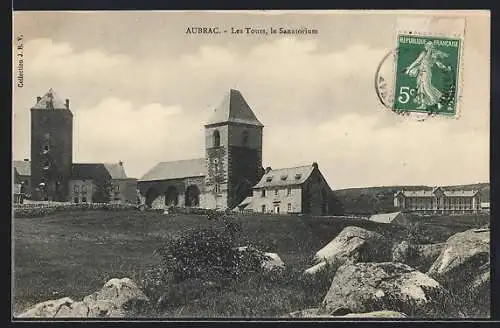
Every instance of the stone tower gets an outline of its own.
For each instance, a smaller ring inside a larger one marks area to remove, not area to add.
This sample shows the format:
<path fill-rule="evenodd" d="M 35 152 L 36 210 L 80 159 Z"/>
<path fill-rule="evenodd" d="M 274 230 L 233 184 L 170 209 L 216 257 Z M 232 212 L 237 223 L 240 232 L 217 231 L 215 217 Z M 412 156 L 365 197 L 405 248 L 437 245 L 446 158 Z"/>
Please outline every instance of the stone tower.
<path fill-rule="evenodd" d="M 205 135 L 207 170 L 206 185 L 206 205 L 211 208 L 226 209 L 232 209 L 247 197 L 251 196 L 252 188 L 260 179 L 262 175 L 262 147 L 263 125 L 257 118 L 239 91 L 231 89 L 222 102 L 220 106 L 215 109 L 212 117 L 205 126 Z"/>
<path fill-rule="evenodd" d="M 69 100 L 62 102 L 57 96 L 51 88 L 43 97 L 37 97 L 37 101 L 35 105 L 31 110 L 31 181 L 33 191 L 32 198 L 38 200 L 67 201 L 69 193 L 68 188 L 68 184 L 71 173 L 72 163 L 73 119 L 73 115 L 69 107 Z"/>

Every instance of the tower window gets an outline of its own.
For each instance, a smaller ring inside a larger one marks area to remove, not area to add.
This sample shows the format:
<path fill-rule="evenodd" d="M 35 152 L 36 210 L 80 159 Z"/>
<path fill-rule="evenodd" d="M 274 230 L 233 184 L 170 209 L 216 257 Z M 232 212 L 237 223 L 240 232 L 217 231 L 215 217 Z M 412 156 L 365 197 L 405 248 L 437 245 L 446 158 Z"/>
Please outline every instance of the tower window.
<path fill-rule="evenodd" d="M 45 154 L 49 152 L 50 148 L 51 147 L 47 144 L 46 143 L 43 147 L 43 153 Z"/>
<path fill-rule="evenodd" d="M 242 135 L 242 144 L 243 146 L 247 146 L 248 142 L 248 132 L 246 131 L 244 131 Z"/>
<path fill-rule="evenodd" d="M 43 170 L 44 169 L 46 170 L 50 168 L 50 163 L 47 161 L 46 161 L 43 166 Z"/>
<path fill-rule="evenodd" d="M 213 134 L 213 147 L 219 147 L 220 145 L 220 134 L 218 130 L 215 130 Z"/>

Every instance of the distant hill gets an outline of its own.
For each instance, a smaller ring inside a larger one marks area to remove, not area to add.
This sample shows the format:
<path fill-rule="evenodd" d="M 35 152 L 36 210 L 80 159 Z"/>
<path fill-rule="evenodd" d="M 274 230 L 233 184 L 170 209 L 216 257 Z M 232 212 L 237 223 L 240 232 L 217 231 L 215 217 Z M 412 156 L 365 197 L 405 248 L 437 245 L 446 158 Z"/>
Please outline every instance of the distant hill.
<path fill-rule="evenodd" d="M 393 194 L 400 190 L 432 190 L 433 186 L 427 186 L 421 185 L 419 186 L 388 186 L 376 187 L 354 188 L 335 190 L 334 192 L 337 199 L 342 205 L 344 214 L 370 214 L 396 211 L 393 205 Z M 480 190 L 482 201 L 489 201 L 490 195 L 490 183 L 473 184 L 448 186 L 441 186 L 445 190 L 455 190 L 459 189 L 470 190 Z"/>

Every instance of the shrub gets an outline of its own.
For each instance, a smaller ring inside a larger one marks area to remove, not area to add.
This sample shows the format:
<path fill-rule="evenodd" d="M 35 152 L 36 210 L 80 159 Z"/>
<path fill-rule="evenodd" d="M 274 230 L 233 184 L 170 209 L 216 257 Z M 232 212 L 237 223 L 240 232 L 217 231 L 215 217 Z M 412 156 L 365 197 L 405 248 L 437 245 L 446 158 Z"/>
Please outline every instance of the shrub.
<path fill-rule="evenodd" d="M 214 279 L 237 278 L 252 272 L 259 272 L 265 257 L 263 253 L 251 247 L 241 250 L 236 247 L 237 237 L 241 227 L 231 218 L 221 213 L 213 212 L 208 215 L 208 219 L 214 221 L 214 225 L 207 228 L 198 228 L 189 230 L 176 239 L 166 241 L 164 245 L 155 251 L 161 258 L 163 269 L 168 270 L 175 283 L 192 278 L 202 278 L 206 280 Z"/>

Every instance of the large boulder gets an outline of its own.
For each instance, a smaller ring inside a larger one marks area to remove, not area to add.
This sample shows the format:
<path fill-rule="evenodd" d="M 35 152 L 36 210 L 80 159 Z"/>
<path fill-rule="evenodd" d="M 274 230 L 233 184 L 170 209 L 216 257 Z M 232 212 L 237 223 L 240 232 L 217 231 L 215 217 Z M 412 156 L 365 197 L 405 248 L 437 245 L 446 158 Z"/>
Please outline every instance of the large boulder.
<path fill-rule="evenodd" d="M 261 264 L 262 268 L 266 271 L 279 271 L 285 268 L 285 264 L 277 253 L 268 252 L 264 252 L 250 246 L 242 246 L 236 248 L 236 250 L 243 253 L 248 252 L 254 252 L 260 255 L 263 259 Z"/>
<path fill-rule="evenodd" d="M 52 317 L 64 318 L 99 317 L 118 318 L 127 316 L 127 312 L 134 306 L 136 307 L 145 305 L 149 300 L 133 281 L 128 278 L 118 279 L 115 278 L 108 281 L 102 289 L 86 297 L 81 302 L 76 302 L 67 297 L 56 300 L 43 302 L 36 305 L 19 315 L 19 317 L 27 318 Z"/>
<path fill-rule="evenodd" d="M 322 303 L 321 312 L 332 315 L 344 315 L 350 313 L 366 313 L 376 311 L 393 311 L 407 314 L 409 317 L 428 318 L 463 317 L 453 304 L 448 292 L 435 280 L 424 274 L 402 263 L 384 262 L 382 263 L 359 263 L 342 265 L 337 271 L 330 288 Z"/>
<path fill-rule="evenodd" d="M 446 242 L 439 256 L 430 268 L 427 274 L 439 282 L 453 294 L 464 306 L 464 310 L 471 316 L 489 317 L 490 308 L 490 229 L 471 229 L 451 236 Z M 470 304 L 475 304 L 473 310 Z"/>
<path fill-rule="evenodd" d="M 308 273 L 314 273 L 318 271 L 328 263 L 337 266 L 348 263 L 367 262 L 380 262 L 389 261 L 392 256 L 391 254 L 390 243 L 385 237 L 378 233 L 354 226 L 349 226 L 344 229 L 329 243 L 315 254 L 314 259 L 315 265 L 305 271 Z"/>
<path fill-rule="evenodd" d="M 438 257 L 445 243 L 433 244 L 412 244 L 406 241 L 404 241 L 394 246 L 392 254 L 392 261 L 406 264 L 422 272 L 426 272 Z"/>

